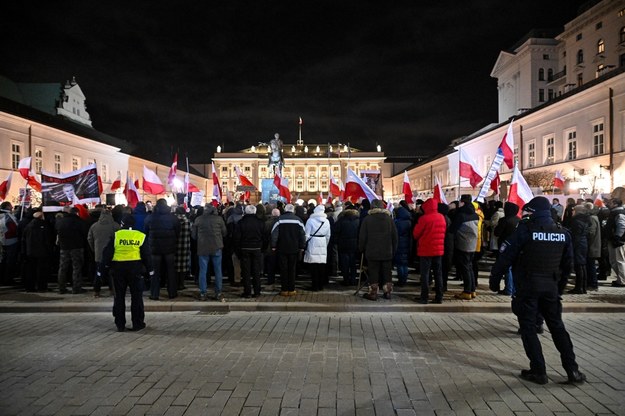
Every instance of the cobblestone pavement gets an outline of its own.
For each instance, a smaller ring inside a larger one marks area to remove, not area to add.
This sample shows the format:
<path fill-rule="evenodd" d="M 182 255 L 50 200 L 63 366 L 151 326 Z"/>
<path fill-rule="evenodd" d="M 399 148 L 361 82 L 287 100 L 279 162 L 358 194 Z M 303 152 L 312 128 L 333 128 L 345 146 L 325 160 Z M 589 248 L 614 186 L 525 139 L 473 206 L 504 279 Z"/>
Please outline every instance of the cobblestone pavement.
<path fill-rule="evenodd" d="M 300 278 L 297 283 L 298 295 L 290 297 L 279 296 L 280 285 L 265 285 L 261 296 L 257 298 L 245 299 L 241 297 L 242 288 L 224 284 L 225 303 L 212 301 L 199 302 L 199 292 L 194 282 L 187 282 L 187 289 L 181 291 L 176 299 L 168 300 L 166 290 L 161 291 L 161 301 L 152 301 L 147 299 L 149 292 L 145 292 L 144 298 L 146 311 L 183 311 L 187 310 L 204 311 L 280 311 L 287 310 L 330 311 L 373 311 L 377 310 L 394 311 L 467 311 L 472 310 L 492 312 L 497 311 L 508 312 L 510 307 L 510 297 L 489 292 L 487 274 L 482 271 L 478 286 L 478 297 L 470 302 L 454 299 L 453 295 L 462 292 L 462 282 L 453 280 L 449 282 L 449 291 L 445 293 L 442 305 L 422 305 L 415 303 L 413 299 L 419 295 L 420 289 L 416 276 L 411 275 L 408 285 L 404 287 L 396 287 L 392 299 L 386 300 L 381 298 L 377 303 L 362 298 L 364 287 L 357 296 L 353 296 L 357 287 L 344 287 L 339 284 L 340 278 L 333 278 L 324 291 L 314 292 L 308 290 L 310 284 L 306 277 Z M 55 284 L 51 284 L 52 291 L 45 293 L 25 293 L 16 288 L 6 287 L 0 289 L 0 312 L 53 312 L 57 311 L 84 312 L 97 312 L 110 310 L 112 306 L 112 298 L 105 288 L 102 292 L 102 297 L 95 299 L 91 290 L 79 295 L 59 294 Z M 610 280 L 600 282 L 599 290 L 585 295 L 563 295 L 564 308 L 565 312 L 592 311 L 599 312 L 625 311 L 625 288 L 610 287 Z"/>
<path fill-rule="evenodd" d="M 573 339 L 581 370 L 588 375 L 588 383 L 578 386 L 560 384 L 565 376 L 547 330 L 541 337 L 548 365 L 549 384 L 541 386 L 522 381 L 516 376 L 527 364 L 513 315 L 506 313 L 325 313 L 233 312 L 221 315 L 192 312 L 147 313 L 147 328 L 140 332 L 117 333 L 110 313 L 0 314 L 0 414 L 5 415 L 278 415 L 625 415 L 625 314 L 566 314 L 565 321 Z"/>

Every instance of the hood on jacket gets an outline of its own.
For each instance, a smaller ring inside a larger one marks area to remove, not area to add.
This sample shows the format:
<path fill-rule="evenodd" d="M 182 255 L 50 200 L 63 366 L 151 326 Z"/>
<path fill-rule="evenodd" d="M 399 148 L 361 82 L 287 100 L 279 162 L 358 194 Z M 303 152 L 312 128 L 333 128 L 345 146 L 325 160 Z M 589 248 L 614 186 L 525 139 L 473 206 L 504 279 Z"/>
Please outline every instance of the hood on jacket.
<path fill-rule="evenodd" d="M 439 213 L 443 214 L 444 215 L 448 215 L 449 211 L 449 206 L 446 204 L 442 203 L 438 203 L 437 209 Z"/>
<path fill-rule="evenodd" d="M 98 218 L 98 223 L 103 224 L 109 224 L 113 222 L 113 218 L 111 212 L 107 210 L 102 210 L 100 213 L 99 220 Z"/>
<path fill-rule="evenodd" d="M 133 214 L 138 215 L 145 215 L 147 211 L 146 212 L 146 207 L 144 202 L 138 202 L 136 206 L 133 210 Z"/>
<path fill-rule="evenodd" d="M 217 213 L 217 211 L 215 207 L 211 204 L 207 204 L 205 207 L 202 215 L 213 215 Z"/>
<path fill-rule="evenodd" d="M 421 206 L 421 208 L 425 214 L 429 214 L 434 213 L 438 211 L 438 206 L 437 201 L 432 198 L 428 198 Z"/>
<path fill-rule="evenodd" d="M 519 210 L 519 206 L 515 204 L 510 202 L 506 202 L 504 205 L 504 213 L 506 217 L 515 216 L 518 214 Z"/>
<path fill-rule="evenodd" d="M 171 213 L 171 210 L 169 206 L 167 205 L 162 205 L 158 204 L 154 207 L 153 212 L 154 214 L 158 214 L 163 215 Z"/>
<path fill-rule="evenodd" d="M 411 219 L 410 212 L 403 207 L 402 208 L 401 206 L 394 210 L 396 217 L 396 219 L 403 220 L 409 220 Z"/>

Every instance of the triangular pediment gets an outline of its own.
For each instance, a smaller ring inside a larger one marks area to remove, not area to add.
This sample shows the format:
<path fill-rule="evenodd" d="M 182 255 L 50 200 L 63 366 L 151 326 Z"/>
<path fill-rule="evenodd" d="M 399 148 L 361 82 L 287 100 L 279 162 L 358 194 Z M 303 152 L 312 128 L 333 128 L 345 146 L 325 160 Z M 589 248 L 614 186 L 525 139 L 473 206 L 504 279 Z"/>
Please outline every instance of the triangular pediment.
<path fill-rule="evenodd" d="M 509 52 L 501 51 L 499 55 L 491 72 L 490 76 L 494 78 L 498 78 L 498 76 L 505 67 L 515 58 L 515 54 Z"/>

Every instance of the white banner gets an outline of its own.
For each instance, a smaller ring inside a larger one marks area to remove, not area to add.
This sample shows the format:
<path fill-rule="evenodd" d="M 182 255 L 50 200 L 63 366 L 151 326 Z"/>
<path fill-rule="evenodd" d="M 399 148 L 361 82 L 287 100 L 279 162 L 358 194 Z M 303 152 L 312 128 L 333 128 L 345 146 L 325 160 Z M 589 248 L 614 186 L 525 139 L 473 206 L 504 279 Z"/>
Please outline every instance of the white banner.
<path fill-rule="evenodd" d="M 499 147 L 496 154 L 496 155 L 487 174 L 479 193 L 475 201 L 484 202 L 484 199 L 490 188 L 490 185 L 499 170 L 504 159 L 503 153 Z"/>

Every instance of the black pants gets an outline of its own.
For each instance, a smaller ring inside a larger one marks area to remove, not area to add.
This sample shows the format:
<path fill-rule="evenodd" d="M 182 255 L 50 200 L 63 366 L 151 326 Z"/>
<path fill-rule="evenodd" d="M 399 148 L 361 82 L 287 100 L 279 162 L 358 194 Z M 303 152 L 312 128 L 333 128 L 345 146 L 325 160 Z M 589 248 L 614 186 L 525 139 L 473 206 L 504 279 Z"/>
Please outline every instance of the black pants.
<path fill-rule="evenodd" d="M 323 290 L 323 287 L 326 282 L 327 270 L 327 263 L 308 263 L 308 268 L 310 272 L 311 276 L 312 286 L 312 291 L 318 291 Z"/>
<path fill-rule="evenodd" d="M 25 269 L 27 270 L 22 279 L 26 290 L 29 292 L 38 291 L 42 292 L 47 291 L 48 279 L 51 273 L 50 262 L 50 257 L 28 257 Z"/>
<path fill-rule="evenodd" d="M 142 295 L 143 289 L 143 280 L 141 275 L 142 267 L 141 262 L 137 261 L 129 261 L 127 262 L 114 262 L 112 268 L 111 272 L 115 289 L 113 312 L 116 326 L 119 328 L 125 327 L 126 322 L 125 311 L 125 298 L 127 288 L 130 288 L 131 300 L 131 320 L 134 328 L 140 328 L 144 326 L 144 307 Z"/>
<path fill-rule="evenodd" d="M 562 365 L 567 373 L 578 370 L 572 342 L 562 320 L 562 305 L 556 288 L 554 290 L 528 295 L 517 295 L 512 302 L 512 309 L 518 318 L 523 345 L 527 356 L 530 361 L 530 369 L 537 374 L 546 374 L 546 366 L 540 341 L 537 332 L 537 322 L 538 314 L 542 314 L 545 322 L 551 333 L 554 344 L 560 353 Z"/>
<path fill-rule="evenodd" d="M 157 299 L 159 298 L 160 290 L 160 283 L 163 276 L 163 270 L 162 263 L 165 262 L 165 270 L 167 278 L 167 290 L 170 298 L 175 298 L 177 295 L 177 280 L 175 272 L 175 253 L 169 254 L 152 254 L 152 262 L 155 272 L 151 279 L 150 286 L 151 294 L 152 298 Z"/>
<path fill-rule="evenodd" d="M 295 291 L 296 268 L 299 256 L 299 253 L 291 254 L 280 253 L 279 258 L 281 274 L 281 291 Z"/>
<path fill-rule="evenodd" d="M 373 283 L 377 282 L 380 288 L 387 282 L 391 282 L 392 272 L 392 259 L 387 260 L 368 260 L 368 268 L 369 282 Z"/>
<path fill-rule="evenodd" d="M 462 278 L 464 285 L 464 293 L 470 293 L 475 292 L 475 281 L 473 273 L 472 261 L 474 252 L 467 252 L 456 250 L 455 253 L 456 269 L 456 273 Z"/>
<path fill-rule="evenodd" d="M 441 301 L 443 297 L 443 286 L 441 264 L 441 256 L 427 257 L 429 256 L 420 256 L 421 291 L 420 296 L 421 300 L 428 300 L 429 292 L 430 270 L 432 270 L 435 286 L 435 301 Z"/>
<path fill-rule="evenodd" d="M 261 288 L 260 281 L 261 262 L 262 254 L 261 249 L 256 249 L 254 250 L 241 250 L 240 262 L 241 264 L 241 273 L 244 289 L 244 295 L 251 295 L 253 285 L 253 291 L 255 295 L 260 295 Z"/>
<path fill-rule="evenodd" d="M 339 262 L 344 284 L 349 285 L 356 285 L 357 271 L 358 266 L 357 263 L 357 252 L 340 251 L 339 254 Z"/>

